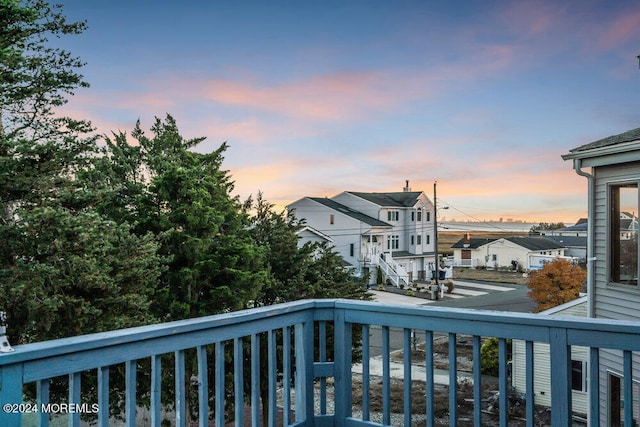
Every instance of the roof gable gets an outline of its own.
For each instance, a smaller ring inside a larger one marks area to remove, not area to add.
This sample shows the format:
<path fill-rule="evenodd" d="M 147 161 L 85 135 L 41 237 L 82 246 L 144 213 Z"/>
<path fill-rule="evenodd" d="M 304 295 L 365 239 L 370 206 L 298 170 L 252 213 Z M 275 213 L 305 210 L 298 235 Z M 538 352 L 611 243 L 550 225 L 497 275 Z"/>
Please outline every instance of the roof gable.
<path fill-rule="evenodd" d="M 453 245 L 451 247 L 455 249 L 477 249 L 487 244 L 497 240 L 496 238 L 473 238 L 467 239 L 463 238 L 457 242 Z"/>

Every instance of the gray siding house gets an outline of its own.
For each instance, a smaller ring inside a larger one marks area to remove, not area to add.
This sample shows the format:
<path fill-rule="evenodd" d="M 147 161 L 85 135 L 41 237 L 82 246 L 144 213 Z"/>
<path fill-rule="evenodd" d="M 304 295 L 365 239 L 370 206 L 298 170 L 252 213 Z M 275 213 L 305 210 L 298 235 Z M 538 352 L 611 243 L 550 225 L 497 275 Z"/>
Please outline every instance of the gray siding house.
<path fill-rule="evenodd" d="M 625 218 L 635 220 L 640 209 L 639 187 L 640 183 L 640 128 L 602 139 L 576 148 L 562 156 L 565 160 L 572 160 L 575 171 L 588 180 L 588 203 L 589 211 L 587 255 L 589 269 L 588 280 L 588 316 L 598 318 L 640 321 L 640 285 L 638 281 L 639 252 L 637 227 L 627 227 L 622 222 Z M 623 353 L 600 350 L 598 354 L 600 366 L 598 378 L 599 382 L 600 404 L 596 413 L 599 419 L 590 421 L 592 425 L 622 426 L 622 412 L 629 402 L 624 402 L 625 388 L 632 393 L 632 408 L 636 425 L 640 423 L 640 407 L 637 402 L 640 391 L 640 358 L 636 352 L 632 357 L 632 378 L 625 378 L 623 374 Z M 625 227 L 628 232 L 621 232 Z"/>

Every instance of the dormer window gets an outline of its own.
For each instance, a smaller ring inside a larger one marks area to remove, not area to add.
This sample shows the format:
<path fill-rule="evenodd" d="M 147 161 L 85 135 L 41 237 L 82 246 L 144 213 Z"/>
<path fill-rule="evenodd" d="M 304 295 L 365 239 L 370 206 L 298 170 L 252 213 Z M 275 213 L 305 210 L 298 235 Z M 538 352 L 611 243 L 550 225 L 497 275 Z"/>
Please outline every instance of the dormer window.
<path fill-rule="evenodd" d="M 633 221 L 638 211 L 638 182 L 612 185 L 610 189 L 609 234 L 610 258 L 608 262 L 610 280 L 615 283 L 638 285 L 638 235 L 636 230 L 629 230 L 629 223 Z M 631 221 L 625 217 L 631 216 Z"/>

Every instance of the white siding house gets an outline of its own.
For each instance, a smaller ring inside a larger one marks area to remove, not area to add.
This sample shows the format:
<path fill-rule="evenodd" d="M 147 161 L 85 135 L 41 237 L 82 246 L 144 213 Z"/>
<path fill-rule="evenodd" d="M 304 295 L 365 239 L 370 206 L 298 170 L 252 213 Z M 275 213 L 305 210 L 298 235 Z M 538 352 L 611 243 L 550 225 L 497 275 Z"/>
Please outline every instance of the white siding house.
<path fill-rule="evenodd" d="M 590 317 L 640 321 L 640 286 L 638 282 L 638 253 L 637 213 L 640 209 L 640 128 L 592 142 L 572 150 L 562 158 L 573 161 L 575 172 L 587 178 L 589 215 L 587 255 L 589 261 L 588 288 Z M 633 392 L 633 414 L 636 425 L 640 420 L 640 409 L 637 404 L 640 378 L 640 357 L 633 353 L 631 378 L 623 376 L 623 356 L 620 352 L 599 350 L 599 382 L 600 406 L 591 409 L 593 413 L 592 425 L 622 426 L 621 414 L 624 408 L 624 385 L 629 384 Z M 624 225 L 625 218 L 630 225 Z"/>
<path fill-rule="evenodd" d="M 575 346 L 571 349 L 572 371 L 572 412 L 581 417 L 586 417 L 588 410 L 588 396 L 587 392 L 588 378 L 588 358 L 589 352 L 588 348 Z M 549 345 L 544 343 L 534 343 L 534 355 L 533 359 L 534 373 L 534 401 L 536 405 L 551 406 L 550 363 L 550 354 Z M 512 386 L 517 393 L 524 394 L 526 390 L 527 379 L 526 374 L 525 341 L 514 340 L 512 347 Z M 587 297 L 583 296 L 575 300 L 538 313 L 540 315 L 545 315 L 579 317 L 587 317 Z"/>
<path fill-rule="evenodd" d="M 454 266 L 484 267 L 491 268 L 512 267 L 516 263 L 526 270 L 530 270 L 540 268 L 542 262 L 551 260 L 556 257 L 565 257 L 565 247 L 561 244 L 543 237 L 514 237 L 490 239 L 474 239 L 467 236 L 452 246 L 454 253 Z"/>
<path fill-rule="evenodd" d="M 370 193 L 346 191 L 330 198 L 305 197 L 290 204 L 287 208 L 299 219 L 304 219 L 306 224 L 333 240 L 335 250 L 349 263 L 353 265 L 356 274 L 361 275 L 369 270 L 371 280 L 375 280 L 375 270 L 379 265 L 385 274 L 392 278 L 394 284 L 406 284 L 412 281 L 430 278 L 430 272 L 434 267 L 434 244 L 433 204 L 423 192 L 413 192 L 407 187 L 401 192 Z"/>

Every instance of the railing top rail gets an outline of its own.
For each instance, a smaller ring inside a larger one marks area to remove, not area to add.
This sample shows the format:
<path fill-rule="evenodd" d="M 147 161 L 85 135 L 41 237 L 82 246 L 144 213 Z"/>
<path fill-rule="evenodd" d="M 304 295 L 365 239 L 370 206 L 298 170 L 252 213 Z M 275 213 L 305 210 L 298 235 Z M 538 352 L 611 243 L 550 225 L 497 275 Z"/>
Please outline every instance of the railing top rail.
<path fill-rule="evenodd" d="M 496 327 L 508 324 L 514 325 L 535 326 L 569 329 L 596 332 L 594 331 L 629 334 L 640 334 L 640 322 L 636 321 L 615 320 L 598 318 L 583 318 L 572 316 L 544 315 L 527 313 L 444 307 L 432 305 L 417 306 L 398 304 L 392 304 L 351 300 L 335 300 L 335 308 L 356 311 L 394 315 L 405 315 L 454 320 L 479 321 L 495 323 Z"/>
<path fill-rule="evenodd" d="M 173 336 L 232 325 L 258 321 L 263 319 L 322 308 L 331 308 L 335 305 L 333 300 L 302 300 L 297 301 L 221 314 L 123 329 L 46 341 L 23 345 L 14 346 L 14 352 L 0 354 L 0 366 L 32 360 L 104 347 L 119 345 L 157 338 L 165 336 Z"/>
<path fill-rule="evenodd" d="M 159 339 L 229 326 L 277 318 L 278 316 L 303 315 L 308 311 L 312 319 L 321 317 L 328 320 L 331 316 L 329 311 L 336 309 L 346 311 L 349 321 L 409 328 L 430 328 L 438 332 L 456 332 L 460 330 L 471 331 L 480 335 L 497 336 L 513 334 L 513 338 L 544 329 L 558 328 L 566 330 L 571 343 L 582 345 L 596 345 L 611 348 L 631 347 L 635 350 L 640 350 L 640 322 L 586 318 L 567 317 L 506 312 L 464 309 L 432 306 L 416 306 L 349 300 L 322 299 L 318 300 L 304 300 L 217 315 L 80 336 L 16 346 L 14 352 L 0 355 L 0 366 L 72 353 L 134 343 L 146 340 Z M 534 340 L 540 334 L 533 334 L 526 338 Z M 633 338 L 633 342 L 626 340 L 626 336 Z"/>

